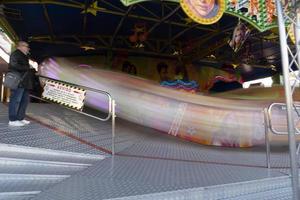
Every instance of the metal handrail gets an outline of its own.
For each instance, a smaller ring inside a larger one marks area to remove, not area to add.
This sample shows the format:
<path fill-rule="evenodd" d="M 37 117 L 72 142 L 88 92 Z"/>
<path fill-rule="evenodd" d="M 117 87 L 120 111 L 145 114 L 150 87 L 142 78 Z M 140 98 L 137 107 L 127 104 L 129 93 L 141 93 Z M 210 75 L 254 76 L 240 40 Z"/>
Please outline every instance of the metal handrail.
<path fill-rule="evenodd" d="M 108 121 L 111 117 L 112 119 L 112 147 L 111 154 L 114 155 L 115 155 L 115 120 L 116 116 L 115 111 L 115 105 L 116 107 L 115 101 L 108 92 L 101 90 L 92 88 L 85 86 L 78 85 L 73 83 L 68 83 L 70 82 L 63 81 L 48 77 L 40 75 L 37 75 L 41 78 L 47 79 L 59 82 L 70 85 L 75 86 L 80 88 L 98 93 L 101 93 L 107 96 L 109 100 L 109 105 L 108 116 L 105 118 L 101 118 L 84 112 L 76 110 L 66 107 L 68 109 L 95 119 L 97 119 L 101 121 Z M 37 98 L 47 102 L 50 102 L 46 100 L 35 96 L 35 98 Z"/>
<path fill-rule="evenodd" d="M 88 87 L 79 85 L 72 83 L 67 82 L 44 76 L 40 75 L 36 75 L 41 78 L 55 81 L 66 84 L 81 88 L 87 90 L 92 91 L 97 93 L 101 93 L 107 96 L 109 101 L 109 105 L 108 114 L 106 118 L 101 118 L 84 112 L 77 110 L 71 108 L 65 107 L 64 108 L 84 115 L 101 121 L 108 121 L 111 117 L 112 119 L 112 149 L 111 154 L 114 155 L 115 155 L 115 120 L 116 116 L 115 111 L 115 105 L 116 107 L 115 101 L 109 93 L 105 91 Z M 29 95 L 32 97 L 46 102 L 52 103 L 54 103 L 50 101 L 36 96 L 34 95 Z M 1 101 L 3 96 L 2 92 L 1 91 Z M 2 88 L 4 88 L 3 85 L 2 83 Z"/>
<path fill-rule="evenodd" d="M 272 125 L 271 114 L 273 113 L 271 112 L 273 107 L 277 105 L 286 106 L 286 104 L 284 103 L 272 103 L 268 108 L 268 121 L 270 129 L 274 134 L 276 134 L 280 135 L 285 134 L 285 135 L 289 133 L 288 132 L 284 132 L 275 130 Z M 296 133 L 299 134 L 300 134 L 300 130 L 296 127 L 295 126 Z M 294 109 L 297 109 L 298 105 L 296 107 L 294 104 Z"/>
<path fill-rule="evenodd" d="M 68 108 L 69 109 L 74 111 L 91 117 L 102 121 L 108 121 L 109 119 L 112 115 L 112 99 L 111 95 L 107 92 L 102 90 L 91 88 L 86 86 L 82 86 L 77 84 L 71 83 L 64 81 L 59 80 L 52 78 L 40 75 L 37 76 L 39 77 L 55 81 L 70 85 L 84 89 L 99 93 L 101 93 L 107 96 L 109 100 L 109 105 L 108 116 L 105 118 L 100 118 L 83 112 Z M 46 100 L 39 98 L 40 99 L 46 101 Z M 49 102 L 48 100 L 47 102 Z"/>
<path fill-rule="evenodd" d="M 266 158 L 267 168 L 271 168 L 270 161 L 270 144 L 268 132 L 269 132 L 268 130 L 270 129 L 272 133 L 279 135 L 285 134 L 284 135 L 288 134 L 288 132 L 283 132 L 275 130 L 272 125 L 271 115 L 272 113 L 272 108 L 277 105 L 286 106 L 286 104 L 284 103 L 273 103 L 269 105 L 267 109 L 266 107 L 263 112 L 264 112 L 264 116 L 265 134 L 266 154 Z M 296 127 L 295 126 L 296 133 L 300 133 L 299 129 Z M 298 144 L 297 153 L 297 155 L 300 149 L 300 144 Z M 294 110 L 295 108 L 296 110 L 299 105 L 294 105 Z"/>
<path fill-rule="evenodd" d="M 5 101 L 4 100 L 4 87 L 3 83 L 5 78 L 5 73 L 2 73 L 2 78 L 1 91 L 1 102 Z"/>
<path fill-rule="evenodd" d="M 270 159 L 270 144 L 268 132 L 269 128 L 269 123 L 268 110 L 266 107 L 263 111 L 264 115 L 264 119 L 265 133 L 265 137 L 266 153 L 266 158 L 267 168 L 269 169 L 271 168 Z"/>

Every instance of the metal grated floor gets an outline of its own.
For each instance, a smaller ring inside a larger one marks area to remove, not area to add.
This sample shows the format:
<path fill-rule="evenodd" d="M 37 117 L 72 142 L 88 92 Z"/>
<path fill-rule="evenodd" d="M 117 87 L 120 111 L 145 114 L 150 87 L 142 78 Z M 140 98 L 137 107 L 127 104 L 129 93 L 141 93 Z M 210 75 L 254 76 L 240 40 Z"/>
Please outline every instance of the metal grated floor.
<path fill-rule="evenodd" d="M 281 194 L 291 197 L 289 182 L 289 160 L 287 147 L 277 146 L 272 146 L 271 163 L 273 170 L 266 169 L 264 146 L 244 149 L 214 147 L 204 146 L 184 141 L 148 128 L 117 119 L 116 132 L 116 156 L 111 157 L 100 149 L 111 150 L 111 130 L 110 123 L 104 123 L 61 108 L 55 105 L 43 104 L 30 104 L 28 116 L 34 121 L 29 126 L 18 128 L 11 128 L 7 126 L 7 107 L 0 104 L 0 143 L 12 144 L 84 153 L 108 155 L 106 159 L 94 163 L 92 167 L 87 168 L 37 195 L 34 200 L 62 199 L 83 200 L 121 198 L 128 199 L 230 199 L 243 199 L 240 195 L 246 195 L 245 199 L 260 199 L 257 195 L 262 197 L 267 193 L 274 190 L 273 198 L 283 199 Z M 74 138 L 67 137 L 64 133 L 72 134 Z M 231 186 L 227 186 L 222 184 L 238 184 Z M 179 198 L 181 190 L 184 197 Z M 76 140 L 77 137 L 86 142 Z M 249 187 L 248 180 L 253 186 Z M 193 193 L 195 197 L 187 195 Z M 263 191 L 257 188 L 266 188 Z"/>

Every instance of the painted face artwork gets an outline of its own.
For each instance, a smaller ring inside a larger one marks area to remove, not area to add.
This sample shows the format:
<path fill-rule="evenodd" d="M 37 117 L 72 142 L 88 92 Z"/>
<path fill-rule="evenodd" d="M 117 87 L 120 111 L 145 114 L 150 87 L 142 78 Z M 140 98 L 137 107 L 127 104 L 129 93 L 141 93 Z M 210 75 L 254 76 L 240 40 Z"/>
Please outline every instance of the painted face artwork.
<path fill-rule="evenodd" d="M 180 0 L 181 7 L 182 7 L 184 11 L 187 15 L 188 16 L 195 21 L 201 24 L 212 24 L 218 21 L 222 16 L 225 11 L 226 7 L 226 1 L 224 0 Z"/>
<path fill-rule="evenodd" d="M 200 16 L 205 17 L 212 11 L 215 5 L 215 0 L 191 0 L 190 2 L 191 4 L 199 14 Z"/>
<path fill-rule="evenodd" d="M 246 40 L 250 33 L 250 29 L 245 25 L 243 23 L 239 23 L 235 28 L 233 33 L 232 38 L 229 42 L 229 46 L 236 52 L 238 51 Z"/>

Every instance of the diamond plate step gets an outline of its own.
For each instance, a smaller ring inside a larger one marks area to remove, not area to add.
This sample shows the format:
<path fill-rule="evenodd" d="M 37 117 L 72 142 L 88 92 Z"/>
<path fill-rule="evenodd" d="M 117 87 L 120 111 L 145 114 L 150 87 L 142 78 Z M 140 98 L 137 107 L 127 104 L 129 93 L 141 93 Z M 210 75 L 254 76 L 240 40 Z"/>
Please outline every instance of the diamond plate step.
<path fill-rule="evenodd" d="M 15 174 L 33 174 L 54 175 L 68 175 L 73 174 L 78 171 L 85 169 L 87 167 L 91 166 L 91 164 L 75 163 L 64 162 L 44 161 L 35 160 L 10 158 L 0 157 L 0 172 L 2 173 Z"/>
<path fill-rule="evenodd" d="M 0 144 L 0 167 L 0 190 L 0 200 L 25 200 L 30 199 L 40 192 L 59 182 L 73 174 L 90 166 L 94 163 L 105 158 L 103 155 L 94 155 L 81 153 L 77 153 L 47 149 L 43 149 L 39 148 L 5 144 Z"/>
<path fill-rule="evenodd" d="M 280 193 L 287 194 L 291 187 L 290 177 L 286 176 L 281 176 L 283 177 L 269 178 L 252 181 L 242 182 L 230 184 L 221 185 L 205 187 L 196 188 L 180 190 L 149 194 L 132 196 L 116 198 L 106 199 L 107 200 L 163 200 L 203 200 L 230 200 L 247 199 L 246 197 L 250 197 L 248 199 L 265 199 L 261 196 L 267 196 L 270 192 L 270 194 L 276 190 L 278 195 Z M 289 195 L 285 197 L 289 200 Z"/>
<path fill-rule="evenodd" d="M 225 200 L 241 200 L 239 199 L 248 200 L 260 199 L 267 200 L 275 200 L 273 199 L 280 200 L 291 200 L 293 199 L 292 192 L 292 188 L 290 187 L 286 187 L 288 188 L 282 188 L 274 190 L 271 190 L 263 192 L 246 195 L 241 196 L 233 198 L 228 198 Z"/>
<path fill-rule="evenodd" d="M 81 153 L 77 153 L 62 151 L 32 147 L 23 146 L 6 144 L 0 144 L 0 155 L 4 157 L 27 159 L 35 160 L 56 161 L 65 162 L 90 164 L 103 159 L 106 157 L 102 155 L 96 155 Z"/>
<path fill-rule="evenodd" d="M 46 189 L 51 185 L 59 182 L 63 180 L 64 179 L 70 177 L 67 175 L 45 175 L 25 174 L 0 174 L 0 194 L 4 192 L 6 193 L 9 192 L 26 192 L 41 191 Z"/>
<path fill-rule="evenodd" d="M 41 191 L 32 191 L 30 192 L 6 192 L 0 193 L 0 200 L 28 200 L 32 199 L 35 195 L 39 193 Z"/>
<path fill-rule="evenodd" d="M 291 187 L 291 183 L 290 178 L 289 176 L 282 176 L 280 177 L 272 178 L 268 178 L 257 180 L 228 184 L 214 186 L 206 187 L 204 189 L 204 198 L 209 199 L 226 199 L 241 196 L 250 194 L 263 192 L 273 190 L 279 190 L 284 188 Z"/>

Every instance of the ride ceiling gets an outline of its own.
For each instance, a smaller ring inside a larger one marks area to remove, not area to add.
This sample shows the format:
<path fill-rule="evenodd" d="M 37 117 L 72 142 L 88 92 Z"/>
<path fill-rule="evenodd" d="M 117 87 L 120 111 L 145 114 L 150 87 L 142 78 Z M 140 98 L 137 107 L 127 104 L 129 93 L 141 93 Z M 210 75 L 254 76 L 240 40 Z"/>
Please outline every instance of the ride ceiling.
<path fill-rule="evenodd" d="M 190 19 L 183 10 L 177 0 L 167 1 L 141 1 L 132 5 L 128 0 L 33 0 L 2 0 L 0 10 L 0 26 L 15 40 L 26 40 L 30 42 L 32 58 L 40 63 L 45 57 L 59 56 L 106 55 L 110 57 L 119 54 L 124 54 L 136 56 L 145 56 L 167 58 L 196 63 L 200 67 L 204 65 L 219 68 L 231 68 L 231 70 L 242 70 L 246 75 L 247 80 L 265 77 L 280 72 L 281 67 L 279 43 L 275 28 L 264 31 L 258 29 L 251 20 L 247 22 L 240 18 L 225 12 L 221 19 L 214 24 L 204 25 L 197 23 Z M 252 32 L 238 52 L 234 52 L 228 43 L 240 19 Z M 255 66 L 247 71 L 243 66 Z M 142 35 L 136 41 L 135 34 Z"/>

